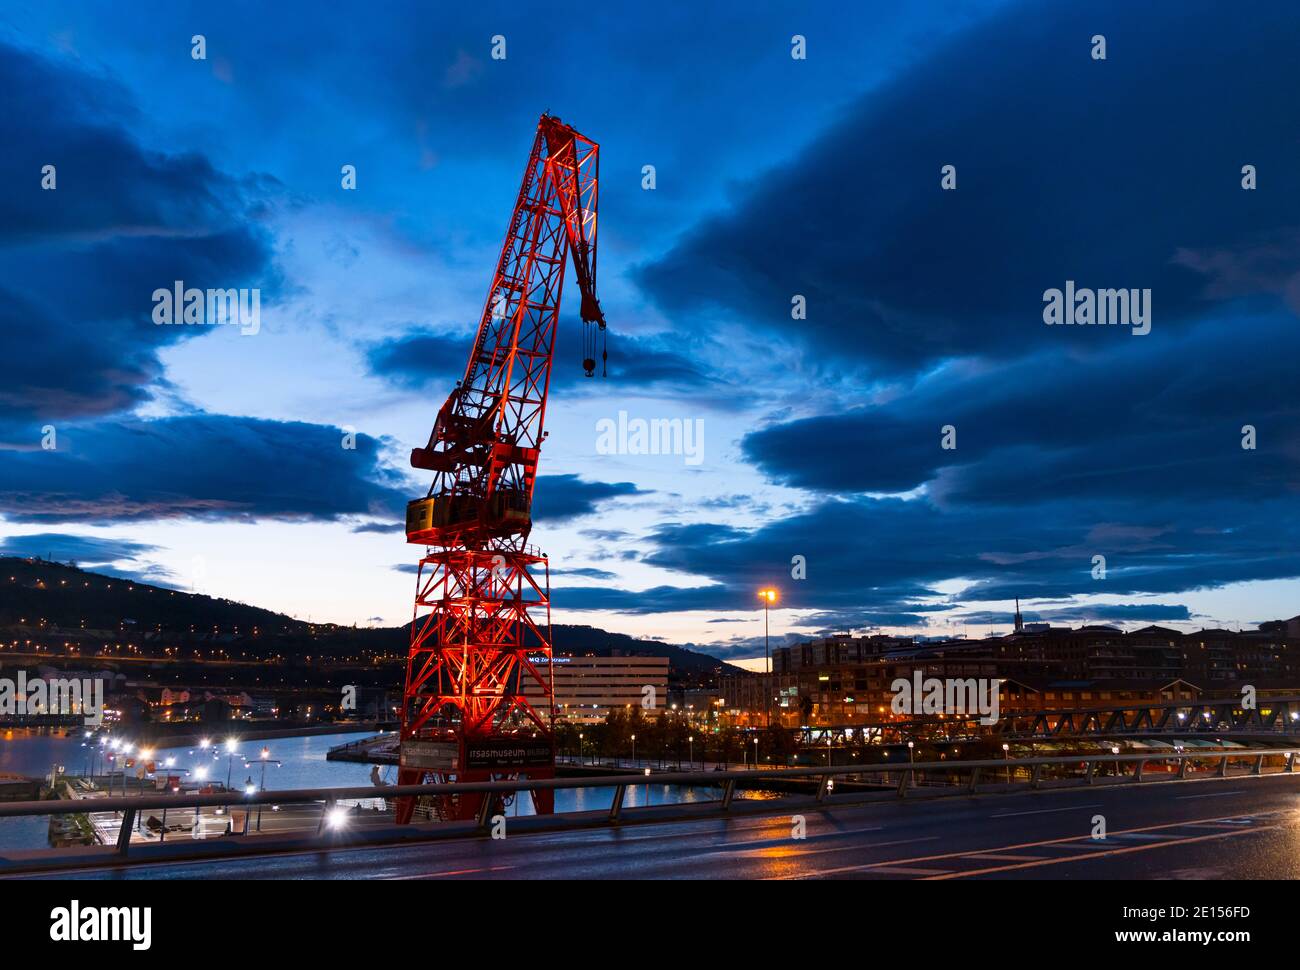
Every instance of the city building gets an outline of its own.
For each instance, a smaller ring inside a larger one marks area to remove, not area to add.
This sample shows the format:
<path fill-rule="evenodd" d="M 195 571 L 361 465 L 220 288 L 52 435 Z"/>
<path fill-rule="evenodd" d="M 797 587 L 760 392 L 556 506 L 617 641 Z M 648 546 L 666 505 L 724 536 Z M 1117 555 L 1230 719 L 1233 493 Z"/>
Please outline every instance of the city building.
<path fill-rule="evenodd" d="M 555 654 L 552 663 L 557 718 L 582 723 L 602 722 L 612 709 L 633 706 L 663 709 L 669 706 L 668 682 L 669 662 L 667 657 L 639 656 L 576 656 Z M 525 677 L 525 697 L 538 704 L 542 703 L 542 693 L 530 677 Z M 546 672 L 546 659 L 539 656 L 530 658 L 544 676 Z"/>
<path fill-rule="evenodd" d="M 999 679 L 1001 711 L 1113 706 L 1138 701 L 1167 702 L 1233 694 L 1249 683 L 1263 696 L 1300 690 L 1300 638 L 1288 636 L 1289 620 L 1251 631 L 1205 630 L 1189 633 L 1152 625 L 1128 633 L 1104 624 L 1074 629 L 1019 622 L 1014 633 L 980 640 L 921 642 L 899 637 L 838 635 L 774 650 L 771 675 L 750 672 L 722 676 L 723 710 L 743 725 L 759 723 L 770 713 L 772 722 L 788 725 L 861 723 L 891 719 L 892 684 L 897 678 L 910 679 L 917 670 L 928 679 Z"/>

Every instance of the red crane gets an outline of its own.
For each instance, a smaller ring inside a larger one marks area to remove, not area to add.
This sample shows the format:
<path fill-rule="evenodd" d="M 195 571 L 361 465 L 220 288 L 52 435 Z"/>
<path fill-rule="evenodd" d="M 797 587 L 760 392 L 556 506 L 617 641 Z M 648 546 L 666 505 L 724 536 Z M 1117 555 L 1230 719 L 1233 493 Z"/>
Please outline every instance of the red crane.
<path fill-rule="evenodd" d="M 529 544 L 531 514 L 563 280 L 571 254 L 581 294 L 585 373 L 593 375 L 597 340 L 604 341 L 605 320 L 596 295 L 598 145 L 547 113 L 539 124 L 465 373 L 439 412 L 427 447 L 412 450 L 411 466 L 435 472 L 427 496 L 407 505 L 407 542 L 427 547 L 419 567 L 401 716 L 399 784 L 554 777 L 554 717 L 548 567 L 545 555 Z M 482 806 L 482 796 L 439 800 L 432 808 L 440 818 L 474 818 Z M 553 811 L 553 792 L 532 791 L 538 813 Z M 414 813 L 414 799 L 398 799 L 397 821 L 407 823 Z"/>

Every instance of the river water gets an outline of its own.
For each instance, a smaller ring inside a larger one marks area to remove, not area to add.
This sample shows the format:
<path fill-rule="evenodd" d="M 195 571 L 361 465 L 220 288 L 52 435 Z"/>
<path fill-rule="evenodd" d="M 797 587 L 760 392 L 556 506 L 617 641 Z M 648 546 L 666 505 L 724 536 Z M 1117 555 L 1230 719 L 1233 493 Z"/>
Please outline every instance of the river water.
<path fill-rule="evenodd" d="M 193 779 L 196 767 L 206 766 L 208 779 L 224 783 L 229 774 L 232 787 L 239 788 L 249 781 L 259 786 L 262 780 L 262 764 L 255 763 L 245 769 L 244 757 L 255 762 L 264 746 L 268 751 L 268 761 L 280 761 L 265 767 L 265 789 L 364 787 L 371 785 L 371 765 L 326 761 L 326 754 L 331 747 L 370 736 L 373 732 L 353 732 L 244 742 L 232 757 L 223 750 L 215 757 L 190 747 L 158 748 L 153 756 L 160 768 L 170 756 L 176 760 L 171 772 Z M 91 752 L 79 732 L 65 735 L 0 730 L 0 772 L 31 777 L 49 776 L 53 765 L 61 765 L 68 775 L 84 774 L 92 766 L 97 774 L 103 773 L 102 764 L 92 762 Z M 624 807 L 703 801 L 720 798 L 719 788 L 681 789 L 651 783 L 630 788 L 625 795 Z M 0 818 L 0 850 L 47 847 L 48 817 Z M 556 791 L 556 812 L 569 812 L 605 809 L 611 805 L 613 788 L 589 788 Z M 531 799 L 521 794 L 507 811 L 512 815 L 533 814 Z M 386 767 L 379 769 L 385 781 L 395 782 L 396 768 Z"/>

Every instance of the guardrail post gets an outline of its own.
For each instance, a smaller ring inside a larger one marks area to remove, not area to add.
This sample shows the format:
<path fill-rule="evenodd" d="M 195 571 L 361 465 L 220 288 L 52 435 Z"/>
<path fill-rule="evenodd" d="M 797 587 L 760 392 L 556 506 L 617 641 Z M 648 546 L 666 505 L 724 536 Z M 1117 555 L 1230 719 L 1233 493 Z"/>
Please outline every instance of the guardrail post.
<path fill-rule="evenodd" d="M 1095 768 L 1095 762 L 1091 761 L 1086 762 L 1085 783 L 1090 785 L 1093 783 L 1093 779 Z"/>
<path fill-rule="evenodd" d="M 1295 772 L 1296 756 L 1295 752 L 1288 755 L 1285 771 L 1289 773 Z"/>
<path fill-rule="evenodd" d="M 911 780 L 911 770 L 900 772 L 900 781 L 897 790 L 897 794 L 900 799 L 906 797 L 906 792 Z"/>
<path fill-rule="evenodd" d="M 627 786 L 623 784 L 616 786 L 609 816 L 609 820 L 611 823 L 619 820 Z"/>
<path fill-rule="evenodd" d="M 1228 760 L 1229 760 L 1227 754 L 1220 757 L 1219 768 L 1217 774 L 1218 777 L 1223 778 L 1227 776 Z"/>
<path fill-rule="evenodd" d="M 1137 763 L 1134 778 L 1134 783 L 1140 783 L 1143 779 L 1143 773 L 1146 761 L 1140 759 Z"/>
<path fill-rule="evenodd" d="M 1188 774 L 1188 767 L 1189 759 L 1185 757 L 1179 758 L 1179 768 L 1177 776 L 1180 779 L 1186 779 Z"/>
<path fill-rule="evenodd" d="M 317 836 L 319 836 L 324 832 L 330 812 L 334 808 L 335 800 L 331 797 L 326 799 L 318 823 Z M 229 806 L 226 810 L 229 811 Z"/>
<path fill-rule="evenodd" d="M 127 855 L 130 842 L 132 828 L 134 827 L 136 816 L 136 810 L 132 808 L 124 810 L 122 822 L 119 831 L 116 848 L 118 854 L 123 856 Z"/>
<path fill-rule="evenodd" d="M 975 794 L 977 789 L 978 781 L 980 776 L 981 770 L 978 766 L 971 769 L 971 776 L 968 788 L 968 792 L 971 794 Z"/>
<path fill-rule="evenodd" d="M 829 792 L 832 779 L 830 775 L 823 775 L 821 781 L 817 797 L 818 802 L 824 802 Z"/>
<path fill-rule="evenodd" d="M 1041 775 L 1043 766 L 1040 763 L 1039 765 L 1035 765 L 1031 776 L 1030 785 L 1032 789 L 1038 789 L 1040 786 Z"/>
<path fill-rule="evenodd" d="M 492 805 L 491 793 L 482 793 L 482 798 L 479 810 L 477 814 L 477 823 L 480 830 L 486 830 L 489 824 Z"/>
<path fill-rule="evenodd" d="M 1261 775 L 1264 761 L 1264 755 L 1259 755 L 1256 760 L 1252 772 L 1253 775 Z"/>
<path fill-rule="evenodd" d="M 734 796 L 736 784 L 735 778 L 725 780 L 723 795 L 721 806 L 724 811 L 729 809 Z"/>

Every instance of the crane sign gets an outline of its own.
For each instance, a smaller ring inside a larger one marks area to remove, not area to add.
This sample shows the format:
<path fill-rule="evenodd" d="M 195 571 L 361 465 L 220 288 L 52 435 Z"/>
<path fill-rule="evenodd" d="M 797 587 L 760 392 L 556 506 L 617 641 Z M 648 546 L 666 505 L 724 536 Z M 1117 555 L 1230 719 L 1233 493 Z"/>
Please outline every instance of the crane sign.
<path fill-rule="evenodd" d="M 412 450 L 411 466 L 435 473 L 427 495 L 407 505 L 407 542 L 426 547 L 419 566 L 401 715 L 399 784 L 554 778 L 554 708 L 548 565 L 544 554 L 527 544 L 563 280 L 570 254 L 580 290 L 585 373 L 593 376 L 599 340 L 603 371 L 605 321 L 596 294 L 598 145 L 548 113 L 541 117 L 465 373 L 438 413 L 427 447 Z M 472 819 L 493 805 L 477 795 L 433 799 L 429 812 L 441 818 Z M 553 811 L 553 791 L 531 791 L 538 813 Z M 416 807 L 413 797 L 398 799 L 397 821 L 410 822 Z"/>

